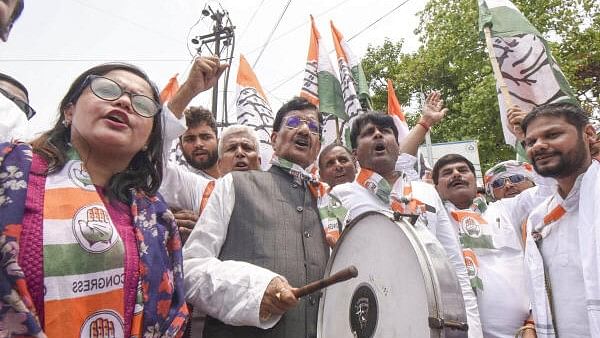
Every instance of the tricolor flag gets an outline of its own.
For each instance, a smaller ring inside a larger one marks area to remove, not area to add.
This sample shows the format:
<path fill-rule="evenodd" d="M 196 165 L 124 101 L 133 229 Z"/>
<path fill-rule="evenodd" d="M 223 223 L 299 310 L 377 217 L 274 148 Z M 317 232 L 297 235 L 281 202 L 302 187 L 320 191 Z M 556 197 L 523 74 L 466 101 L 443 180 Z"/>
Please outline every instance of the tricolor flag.
<path fill-rule="evenodd" d="M 240 54 L 240 62 L 236 81 L 238 90 L 236 102 L 238 123 L 244 125 L 254 128 L 258 135 L 260 146 L 261 166 L 264 170 L 268 169 L 273 152 L 270 139 L 272 130 L 273 120 L 274 122 L 273 114 L 262 88 L 258 81 L 256 76 L 251 67 L 243 55 Z"/>
<path fill-rule="evenodd" d="M 179 84 L 177 79 L 178 73 L 173 76 L 170 79 L 167 84 L 160 93 L 160 99 L 162 103 L 169 101 L 175 94 L 178 90 L 179 88 Z"/>
<path fill-rule="evenodd" d="M 394 123 L 398 130 L 398 142 L 400 143 L 403 138 L 409 133 L 409 128 L 407 123 L 406 118 L 403 112 L 400 104 L 396 96 L 392 81 L 389 78 L 387 81 L 387 92 L 388 96 L 387 98 L 388 114 L 393 117 Z"/>
<path fill-rule="evenodd" d="M 303 84 L 300 95 L 306 98 L 318 107 L 324 118 L 324 124 L 322 136 L 322 147 L 336 140 L 336 127 L 335 116 L 339 119 L 340 124 L 344 121 L 348 120 L 348 116 L 345 111 L 344 102 L 342 96 L 341 86 L 327 52 L 324 46 L 321 42 L 321 37 L 315 25 L 314 19 L 311 14 L 311 31 L 309 48 L 305 73 Z"/>
<path fill-rule="evenodd" d="M 339 71 L 341 82 L 342 94 L 344 99 L 345 109 L 346 112 L 351 119 L 364 111 L 361 106 L 357 93 L 357 84 L 353 76 L 352 68 L 358 69 L 360 63 L 351 51 L 346 41 L 344 41 L 341 33 L 337 30 L 332 21 L 330 21 L 331 29 L 338 62 Z"/>
<path fill-rule="evenodd" d="M 510 95 L 511 104 L 519 105 L 524 111 L 529 111 L 536 106 L 566 100 L 572 100 L 576 102 L 574 95 L 564 75 L 552 56 L 547 42 L 540 33 L 517 8 L 510 0 L 479 0 L 479 27 L 482 33 L 485 27 L 489 27 L 491 32 L 494 54 L 499 65 L 503 80 L 508 88 Z M 499 89 L 498 97 L 505 140 L 507 144 L 515 145 L 516 138 L 508 129 L 506 111 L 508 107 Z"/>
<path fill-rule="evenodd" d="M 343 98 L 346 112 L 350 119 L 343 124 L 343 133 L 346 144 L 349 145 L 349 137 L 350 129 L 353 119 L 361 113 L 370 108 L 371 104 L 366 77 L 359 60 L 351 50 L 349 44 L 344 40 L 343 36 L 335 26 L 331 20 L 330 24 L 337 57 Z"/>

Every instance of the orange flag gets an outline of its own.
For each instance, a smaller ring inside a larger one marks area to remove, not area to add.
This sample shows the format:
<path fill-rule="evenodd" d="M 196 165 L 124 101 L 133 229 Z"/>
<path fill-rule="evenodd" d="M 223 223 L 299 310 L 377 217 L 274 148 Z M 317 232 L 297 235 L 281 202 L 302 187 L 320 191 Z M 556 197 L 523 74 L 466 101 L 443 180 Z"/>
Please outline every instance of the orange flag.
<path fill-rule="evenodd" d="M 179 84 L 177 79 L 178 73 L 171 77 L 169 81 L 160 94 L 160 99 L 162 103 L 169 101 L 175 94 L 179 89 Z"/>
<path fill-rule="evenodd" d="M 244 56 L 240 54 L 240 62 L 236 81 L 237 83 L 237 95 L 236 102 L 238 123 L 252 128 L 256 131 L 260 145 L 261 167 L 266 171 L 270 166 L 270 161 L 273 154 L 273 150 L 270 141 L 272 126 L 274 120 L 272 111 L 265 94 L 254 72 Z"/>
<path fill-rule="evenodd" d="M 395 94 L 392 81 L 388 79 L 387 81 L 388 103 L 388 113 L 394 120 L 394 122 L 398 130 L 398 141 L 400 142 L 409 132 L 409 128 L 407 123 L 406 118 L 403 112 L 400 104 Z"/>

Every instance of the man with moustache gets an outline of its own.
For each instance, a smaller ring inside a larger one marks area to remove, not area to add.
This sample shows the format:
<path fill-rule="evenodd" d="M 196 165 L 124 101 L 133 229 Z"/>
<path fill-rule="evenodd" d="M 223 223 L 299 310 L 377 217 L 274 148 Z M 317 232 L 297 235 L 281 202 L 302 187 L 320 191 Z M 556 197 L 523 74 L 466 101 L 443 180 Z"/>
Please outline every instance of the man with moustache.
<path fill-rule="evenodd" d="M 508 160 L 499 163 L 487 170 L 484 176 L 484 182 L 486 193 L 491 199 L 495 201 L 516 196 L 525 190 L 535 186 L 533 166 L 529 163 L 512 160 Z"/>
<path fill-rule="evenodd" d="M 266 172 L 255 170 L 241 172 L 233 171 L 218 180 L 204 211 L 184 247 L 184 262 L 186 297 L 190 303 L 209 315 L 203 334 L 208 337 L 280 337 L 293 338 L 316 337 L 318 296 L 314 294 L 297 300 L 292 290 L 323 277 L 329 250 L 317 206 L 320 195 L 316 178 L 310 174 L 310 166 L 314 163 L 320 148 L 321 116 L 316 107 L 304 98 L 294 98 L 281 107 L 275 117 L 271 139 L 274 151 L 271 168 Z"/>
<path fill-rule="evenodd" d="M 423 182 L 409 180 L 404 172 L 396 170 L 396 163 L 399 155 L 398 132 L 391 116 L 373 111 L 358 116 L 352 126 L 350 137 L 354 155 L 358 161 L 360 169 L 354 182 L 336 185 L 329 194 L 337 198 L 348 211 L 347 223 L 358 216 L 369 211 L 377 211 L 389 215 L 392 211 L 407 214 L 415 214 L 419 216 L 417 222 L 423 225 L 435 235 L 444 248 L 451 264 L 454 268 L 463 293 L 469 328 L 469 337 L 482 337 L 476 300 L 470 285 L 458 242 L 440 198 L 432 186 Z M 430 103 L 437 106 L 435 102 Z"/>
<path fill-rule="evenodd" d="M 459 237 L 471 283 L 476 294 L 484 337 L 514 337 L 517 330 L 526 337 L 534 335 L 533 327 L 529 321 L 529 297 L 527 292 L 523 258 L 521 227 L 529 213 L 545 196 L 541 195 L 537 187 L 529 189 L 513 198 L 503 198 L 498 197 L 499 201 L 487 204 L 484 197 L 477 195 L 475 169 L 472 163 L 463 156 L 456 154 L 448 154 L 440 158 L 434 166 L 432 173 L 433 181 L 453 224 L 453 228 Z M 504 169 L 497 169 L 503 173 L 508 172 Z M 503 177 L 498 179 L 505 181 L 509 178 Z"/>
<path fill-rule="evenodd" d="M 522 121 L 521 126 L 525 136 L 524 147 L 537 173 L 542 176 L 557 179 L 556 192 L 537 206 L 527 219 L 527 235 L 525 252 L 529 289 L 532 299 L 533 314 L 538 337 L 600 337 L 600 209 L 598 205 L 600 198 L 600 165 L 590 156 L 590 147 L 596 140 L 596 135 L 587 115 L 580 107 L 570 103 L 555 103 L 534 108 Z"/>
<path fill-rule="evenodd" d="M 160 190 L 171 207 L 184 210 L 175 214 L 185 214 L 187 222 L 185 222 L 187 230 L 181 229 L 186 232 L 186 238 L 195 224 L 201 211 L 206 204 L 215 184 L 215 180 L 209 180 L 203 177 L 184 170 L 175 170 L 171 167 L 166 169 L 165 178 L 166 185 Z M 259 170 L 261 160 L 258 152 L 259 142 L 256 133 L 252 128 L 241 125 L 234 125 L 224 128 L 217 148 L 219 171 L 224 174 L 234 171 Z"/>
<path fill-rule="evenodd" d="M 259 150 L 259 141 L 255 130 L 250 127 L 243 125 L 231 125 L 222 131 L 218 147 L 218 164 L 221 174 L 224 175 L 232 171 L 259 170 L 261 161 Z"/>
<path fill-rule="evenodd" d="M 353 157 L 351 151 L 341 144 L 337 143 L 333 143 L 326 146 L 321 152 L 318 159 L 319 173 L 321 180 L 326 183 L 327 183 L 331 189 L 337 185 L 354 181 L 357 172 L 356 165 L 356 161 Z"/>
<path fill-rule="evenodd" d="M 214 180 L 221 177 L 217 163 L 218 157 L 217 149 L 218 141 L 216 123 L 212 114 L 210 111 L 201 107 L 189 107 L 185 113 L 187 129 L 180 137 L 180 146 L 183 157 L 179 164 L 188 170 L 209 180 Z"/>

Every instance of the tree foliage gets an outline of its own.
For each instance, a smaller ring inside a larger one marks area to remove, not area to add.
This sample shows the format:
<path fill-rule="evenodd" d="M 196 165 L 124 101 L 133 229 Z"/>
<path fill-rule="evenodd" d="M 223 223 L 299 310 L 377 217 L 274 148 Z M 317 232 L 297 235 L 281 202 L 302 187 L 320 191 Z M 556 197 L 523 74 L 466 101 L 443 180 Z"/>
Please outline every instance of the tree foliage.
<path fill-rule="evenodd" d="M 513 148 L 504 144 L 494 78 L 484 42 L 478 31 L 478 0 L 430 0 L 420 14 L 420 24 L 416 31 L 422 46 L 414 53 L 402 53 L 402 41 L 394 42 L 387 39 L 381 46 L 369 47 L 362 63 L 373 94 L 374 108 L 381 110 L 386 110 L 386 78 L 394 82 L 399 100 L 405 103 L 432 90 L 440 90 L 445 99 L 450 112 L 440 125 L 435 127 L 432 133 L 432 142 L 441 142 L 474 139 L 479 140 L 479 151 L 483 171 L 499 161 L 515 158 Z M 553 54 L 573 88 L 588 110 L 598 110 L 600 91 L 600 2 L 596 0 L 513 0 L 513 2 L 542 34 L 549 40 Z M 416 117 L 408 117 L 413 124 Z"/>

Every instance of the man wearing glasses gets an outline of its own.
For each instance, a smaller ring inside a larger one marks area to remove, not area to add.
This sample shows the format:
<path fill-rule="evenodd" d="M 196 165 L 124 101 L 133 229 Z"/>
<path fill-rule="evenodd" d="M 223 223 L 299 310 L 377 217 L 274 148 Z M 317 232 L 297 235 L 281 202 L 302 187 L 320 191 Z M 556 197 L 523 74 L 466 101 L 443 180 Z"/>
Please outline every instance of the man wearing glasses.
<path fill-rule="evenodd" d="M 529 163 L 512 160 L 500 162 L 488 170 L 484 176 L 484 181 L 486 192 L 493 200 L 500 200 L 504 198 L 508 198 L 515 197 L 523 191 L 532 187 L 535 186 L 533 166 Z"/>
<path fill-rule="evenodd" d="M 2 114 L 2 119 L 0 119 L 0 142 L 9 142 L 15 139 L 26 141 L 28 135 L 27 130 L 27 121 L 37 113 L 29 105 L 28 93 L 25 86 L 10 76 L 0 73 L 0 111 Z"/>
<path fill-rule="evenodd" d="M 204 210 L 184 247 L 184 263 L 186 294 L 187 301 L 208 314 L 204 332 L 204 337 L 284 337 L 289 338 L 316 337 L 318 296 L 314 295 L 298 299 L 292 294 L 293 287 L 299 287 L 323 277 L 329 251 L 317 207 L 318 196 L 314 188 L 318 184 L 310 172 L 310 167 L 315 161 L 320 148 L 321 117 L 315 106 L 303 98 L 294 98 L 281 107 L 275 117 L 271 139 L 274 151 L 271 168 L 267 171 L 234 171 L 218 180 Z"/>
<path fill-rule="evenodd" d="M 484 337 L 514 337 L 517 332 L 527 326 L 523 336 L 528 337 L 531 333 L 529 296 L 527 292 L 523 256 L 522 225 L 535 205 L 544 198 L 544 193 L 536 187 L 525 190 L 526 182 L 530 176 L 520 169 L 504 166 L 491 168 L 496 175 L 490 177 L 486 176 L 486 180 L 497 201 L 488 204 L 483 196 L 478 196 L 474 165 L 468 160 L 459 154 L 449 154 L 440 158 L 434 166 L 432 173 L 434 184 L 444 203 L 460 241 L 471 284 L 476 294 Z M 512 186 L 521 185 L 522 193 L 516 194 Z"/>

